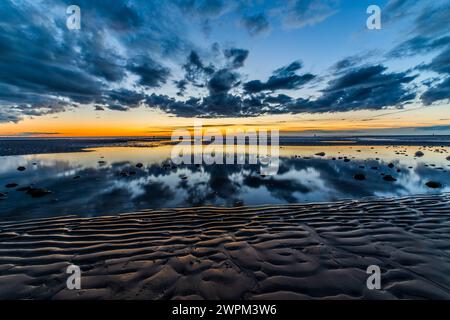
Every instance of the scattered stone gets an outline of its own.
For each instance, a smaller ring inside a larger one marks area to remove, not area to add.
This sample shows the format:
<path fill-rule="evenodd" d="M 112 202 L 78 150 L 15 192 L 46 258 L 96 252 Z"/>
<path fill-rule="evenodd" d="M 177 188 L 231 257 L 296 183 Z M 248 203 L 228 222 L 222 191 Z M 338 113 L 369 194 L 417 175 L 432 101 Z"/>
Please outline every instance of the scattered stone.
<path fill-rule="evenodd" d="M 6 184 L 5 187 L 8 188 L 14 188 L 18 186 L 18 184 L 14 183 L 8 183 L 10 184 Z"/>
<path fill-rule="evenodd" d="M 394 164 L 393 163 L 389 163 L 388 166 L 389 168 L 393 168 L 394 166 Z"/>
<path fill-rule="evenodd" d="M 27 169 L 23 166 L 20 166 L 16 169 L 19 171 L 24 171 Z"/>
<path fill-rule="evenodd" d="M 385 175 L 383 178 L 383 180 L 390 182 L 393 182 L 398 180 L 396 179 L 390 175 Z"/>
<path fill-rule="evenodd" d="M 21 187 L 16 189 L 16 190 L 21 192 L 25 192 L 31 189 L 32 188 L 28 186 L 26 187 Z"/>
<path fill-rule="evenodd" d="M 420 157 L 424 156 L 424 153 L 420 151 L 418 151 L 415 153 L 415 157 Z"/>
<path fill-rule="evenodd" d="M 374 166 L 370 168 L 373 170 L 378 170 L 378 167 Z"/>
<path fill-rule="evenodd" d="M 73 179 L 76 180 L 82 178 L 78 175 L 76 176 L 74 176 Z"/>
<path fill-rule="evenodd" d="M 143 166 L 143 164 L 141 163 L 137 163 L 136 166 L 138 168 L 142 168 Z"/>
<path fill-rule="evenodd" d="M 446 160 L 450 161 L 450 156 L 448 156 L 447 158 L 446 156 Z"/>
<path fill-rule="evenodd" d="M 344 159 L 344 162 L 350 162 L 350 159 Z"/>
<path fill-rule="evenodd" d="M 438 182 L 432 181 L 428 181 L 426 184 L 427 187 L 432 188 L 441 188 L 442 186 L 442 184 Z"/>
<path fill-rule="evenodd" d="M 356 174 L 352 177 L 356 180 L 357 180 L 361 181 L 366 179 L 365 175 L 361 173 L 358 173 Z"/>
<path fill-rule="evenodd" d="M 37 198 L 42 197 L 46 195 L 51 194 L 52 192 L 46 189 L 42 188 L 30 188 L 27 192 L 27 194 L 31 195 L 33 198 Z"/>
<path fill-rule="evenodd" d="M 101 165 L 105 165 L 106 163 L 106 161 L 98 161 L 98 164 Z"/>

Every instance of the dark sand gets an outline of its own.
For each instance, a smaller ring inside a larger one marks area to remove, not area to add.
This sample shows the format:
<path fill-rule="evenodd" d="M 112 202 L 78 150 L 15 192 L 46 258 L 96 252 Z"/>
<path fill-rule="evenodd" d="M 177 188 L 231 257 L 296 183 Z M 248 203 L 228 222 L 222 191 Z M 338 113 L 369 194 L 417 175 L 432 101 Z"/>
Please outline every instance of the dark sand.
<path fill-rule="evenodd" d="M 0 299 L 263 299 L 341 299 L 450 298 L 450 195 L 431 195 L 397 199 L 375 200 L 269 207 L 215 208 L 197 208 L 147 211 L 117 216 L 91 218 L 65 217 L 0 223 Z M 66 268 L 71 263 L 79 265 L 82 271 L 82 290 L 66 290 Z M 373 264 L 380 265 L 382 272 L 381 282 L 382 290 L 370 290 L 366 288 L 367 267 Z"/>
<path fill-rule="evenodd" d="M 157 147 L 156 142 L 167 144 L 175 144 L 179 141 L 171 141 L 169 137 L 133 137 L 111 138 L 0 138 L 0 156 L 40 154 L 56 153 L 79 152 L 88 151 L 85 149 L 104 147 L 151 147 L 153 141 Z M 429 147 L 438 146 L 446 147 L 450 146 L 450 136 L 443 135 L 435 136 L 430 135 L 424 136 L 412 136 L 405 135 L 401 136 L 359 136 L 335 137 L 331 136 L 311 137 L 295 137 L 281 136 L 279 142 L 280 146 L 330 146 L 339 145 L 362 146 L 423 146 L 425 145 Z"/>

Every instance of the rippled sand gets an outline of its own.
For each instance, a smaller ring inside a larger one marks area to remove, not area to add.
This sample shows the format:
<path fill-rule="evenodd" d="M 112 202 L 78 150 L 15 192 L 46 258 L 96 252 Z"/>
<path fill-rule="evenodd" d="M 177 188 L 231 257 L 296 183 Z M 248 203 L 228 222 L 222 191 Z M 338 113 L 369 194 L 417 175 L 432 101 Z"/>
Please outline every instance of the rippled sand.
<path fill-rule="evenodd" d="M 281 299 L 352 298 L 361 299 L 430 298 L 450 298 L 450 195 L 429 195 L 409 198 L 265 207 L 217 208 L 196 208 L 165 210 L 152 210 L 109 217 L 81 218 L 70 216 L 18 222 L 0 222 L 0 298 L 5 299 L 198 299 Z M 66 290 L 66 267 L 72 263 L 80 266 L 82 271 L 81 290 Z M 367 267 L 374 264 L 381 266 L 381 290 L 370 290 L 366 288 Z"/>

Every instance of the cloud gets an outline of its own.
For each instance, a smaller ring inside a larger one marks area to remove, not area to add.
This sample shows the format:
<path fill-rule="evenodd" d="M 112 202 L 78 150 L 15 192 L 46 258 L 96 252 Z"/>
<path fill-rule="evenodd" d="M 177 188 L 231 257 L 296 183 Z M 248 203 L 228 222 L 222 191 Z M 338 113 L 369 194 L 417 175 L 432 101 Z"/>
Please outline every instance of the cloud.
<path fill-rule="evenodd" d="M 232 48 L 230 49 L 226 49 L 224 52 L 225 57 L 231 60 L 231 67 L 234 68 L 241 68 L 243 65 L 249 54 L 249 51 L 244 49 L 236 48 Z"/>
<path fill-rule="evenodd" d="M 253 15 L 251 15 L 242 17 L 241 22 L 242 25 L 246 28 L 248 32 L 251 36 L 255 36 L 268 33 L 270 30 L 270 25 L 268 20 L 265 14 L 261 13 Z"/>
<path fill-rule="evenodd" d="M 283 22 L 284 22 L 284 25 L 290 28 L 301 28 L 307 26 L 312 26 L 324 21 L 325 20 L 336 13 L 338 11 L 339 1 L 337 0 L 290 0 L 286 9 Z"/>
<path fill-rule="evenodd" d="M 274 71 L 273 75 L 265 82 L 258 80 L 250 81 L 244 84 L 244 89 L 248 94 L 254 93 L 258 93 L 264 91 L 274 91 L 283 89 L 288 90 L 298 89 L 298 88 L 314 79 L 315 75 L 308 73 L 301 75 L 296 74 L 297 71 L 302 68 L 302 63 L 299 61 L 295 61 L 289 65 Z"/>
<path fill-rule="evenodd" d="M 137 6 L 137 1 L 117 2 L 112 5 L 99 1 L 80 0 L 76 3 L 82 8 L 82 31 L 69 31 L 65 26 L 65 8 L 59 1 L 49 0 L 36 6 L 32 1 L 17 2 L 6 0 L 0 4 L 0 23 L 2 31 L 0 35 L 0 50 L 2 57 L 0 64 L 0 104 L 1 111 L 0 121 L 19 121 L 23 116 L 55 113 L 80 104 L 103 103 L 118 100 L 112 88 L 124 83 L 129 90 L 134 86 L 138 85 L 145 89 L 158 87 L 166 82 L 171 72 L 155 58 L 165 54 L 169 57 L 184 49 L 186 42 L 181 39 L 183 32 L 177 28 L 182 24 L 171 21 L 176 18 L 173 9 L 163 4 L 157 4 Z M 122 103 L 112 103 L 108 108 L 124 110 L 133 106 L 124 107 Z M 151 11 L 156 20 L 143 20 L 143 15 Z"/>

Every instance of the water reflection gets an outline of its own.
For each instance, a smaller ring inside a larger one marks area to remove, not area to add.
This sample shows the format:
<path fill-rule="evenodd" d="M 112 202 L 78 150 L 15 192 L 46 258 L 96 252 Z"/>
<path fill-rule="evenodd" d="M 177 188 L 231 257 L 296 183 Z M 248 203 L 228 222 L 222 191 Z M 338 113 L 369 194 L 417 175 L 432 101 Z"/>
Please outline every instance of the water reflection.
<path fill-rule="evenodd" d="M 370 147 L 348 146 L 314 147 L 282 147 L 278 174 L 274 176 L 260 176 L 259 165 L 174 165 L 169 162 L 171 146 L 162 146 L 154 148 L 104 148 L 94 149 L 89 152 L 76 153 L 2 157 L 0 171 L 0 190 L 4 195 L 0 203 L 0 213 L 3 219 L 26 219 L 38 217 L 71 214 L 90 216 L 134 211 L 147 208 L 185 207 L 211 205 L 218 206 L 254 205 L 330 201 L 342 199 L 358 199 L 371 196 L 382 197 L 450 191 L 448 184 L 450 180 L 449 165 L 445 149 L 409 147 Z M 29 187 L 50 189 L 51 194 L 34 198 L 19 188 Z M 431 180 L 444 184 L 441 189 L 431 189 L 424 184 Z M 392 175 L 397 181 L 390 182 L 383 180 L 383 175 Z M 361 181 L 353 179 L 356 173 L 364 174 L 365 180 Z M 415 153 L 421 149 L 425 156 L 414 158 Z M 22 172 L 17 171 L 17 166 L 26 166 L 26 170 Z M 4 186 L 18 183 L 17 187 L 8 188 Z M 320 152 L 324 152 L 325 156 L 315 156 Z M 141 168 L 137 167 L 138 162 L 145 165 Z M 387 165 L 392 163 L 392 168 Z"/>

